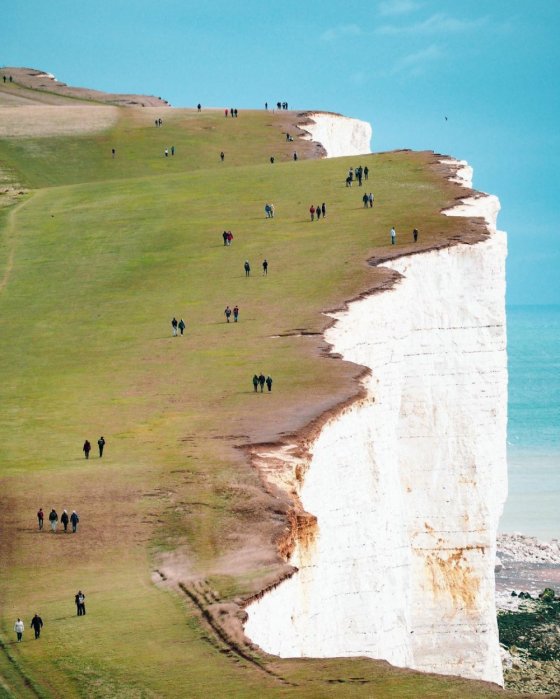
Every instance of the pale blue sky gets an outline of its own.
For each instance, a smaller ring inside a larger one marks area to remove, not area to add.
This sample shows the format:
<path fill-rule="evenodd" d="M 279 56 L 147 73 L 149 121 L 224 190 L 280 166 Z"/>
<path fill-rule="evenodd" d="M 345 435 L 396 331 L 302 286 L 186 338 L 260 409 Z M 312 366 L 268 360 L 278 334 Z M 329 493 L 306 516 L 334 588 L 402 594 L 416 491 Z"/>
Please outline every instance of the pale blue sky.
<path fill-rule="evenodd" d="M 199 102 L 209 106 L 261 107 L 265 101 L 287 100 L 294 109 L 326 109 L 367 120 L 373 125 L 373 150 L 400 148 L 431 149 L 468 160 L 475 169 L 475 187 L 498 195 L 503 205 L 498 225 L 509 232 L 508 295 L 509 303 L 560 303 L 559 251 L 557 241 L 557 164 L 560 154 L 560 92 L 558 88 L 560 0 L 474 0 L 464 3 L 439 0 L 379 0 L 362 4 L 332 0 L 272 3 L 256 0 L 242 2 L 174 0 L 97 0 L 88 4 L 65 0 L 25 0 L 5 7 L 0 20 L 0 64 L 40 68 L 69 83 L 107 90 L 158 94 L 177 106 L 191 106 Z"/>

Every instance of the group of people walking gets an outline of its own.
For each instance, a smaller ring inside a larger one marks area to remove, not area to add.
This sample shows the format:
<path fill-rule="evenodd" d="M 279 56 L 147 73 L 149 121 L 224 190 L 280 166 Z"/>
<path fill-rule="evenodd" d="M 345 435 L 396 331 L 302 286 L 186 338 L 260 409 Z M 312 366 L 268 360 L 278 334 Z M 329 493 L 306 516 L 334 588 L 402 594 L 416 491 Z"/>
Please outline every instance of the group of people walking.
<path fill-rule="evenodd" d="M 374 200 L 374 198 L 373 193 L 370 192 L 369 194 L 365 192 L 362 198 L 364 208 L 367 208 L 369 205 L 369 208 L 373 208 Z"/>
<path fill-rule="evenodd" d="M 68 531 L 68 525 L 71 524 L 73 533 L 76 533 L 78 527 L 79 519 L 77 512 L 74 509 L 69 517 L 67 510 L 64 509 L 60 517 L 60 523 L 64 526 L 64 531 Z M 52 508 L 48 518 L 51 529 L 52 532 L 56 533 L 59 520 L 58 514 L 54 508 Z M 42 508 L 39 508 L 37 513 L 38 527 L 40 531 L 43 529 L 44 521 L 44 513 Z"/>
<path fill-rule="evenodd" d="M 82 450 L 83 450 L 85 458 L 89 460 L 89 455 L 91 451 L 92 447 L 91 443 L 86 439 L 84 442 Z M 99 458 L 102 458 L 106 441 L 102 435 L 97 441 L 99 452 Z"/>
<path fill-rule="evenodd" d="M 245 276 L 248 277 L 250 276 L 251 268 L 249 260 L 245 260 L 244 265 Z M 263 275 L 263 276 L 267 276 L 269 264 L 267 259 L 265 258 L 262 263 Z"/>
<path fill-rule="evenodd" d="M 326 218 L 326 205 L 324 202 L 316 207 L 312 204 L 309 210 L 311 221 L 314 221 L 316 216 L 318 221 L 323 215 L 323 218 Z"/>
<path fill-rule="evenodd" d="M 396 243 L 396 230 L 394 225 L 390 230 L 391 245 L 395 245 Z M 413 242 L 415 243 L 418 241 L 419 233 L 418 229 L 414 228 L 412 232 Z"/>
<path fill-rule="evenodd" d="M 238 322 L 239 314 L 239 308 L 236 304 L 233 309 L 231 309 L 228 304 L 224 310 L 224 314 L 226 318 L 226 322 L 230 324 L 230 319 L 233 314 L 233 316 L 234 322 Z"/>
<path fill-rule="evenodd" d="M 39 639 L 40 637 L 41 630 L 44 624 L 40 616 L 36 612 L 30 623 L 30 625 L 34 632 L 35 639 Z M 14 625 L 14 629 L 18 642 L 22 641 L 25 628 L 24 622 L 18 617 Z"/>
<path fill-rule="evenodd" d="M 358 182 L 359 186 L 362 186 L 362 180 L 368 180 L 369 176 L 369 169 L 366 165 L 365 167 L 360 166 L 356 168 L 350 168 L 347 175 L 346 180 L 346 186 L 351 187 L 354 180 Z"/>
<path fill-rule="evenodd" d="M 231 115 L 232 118 L 237 118 L 238 116 L 238 110 L 235 108 L 228 109 L 226 109 L 224 110 L 226 119 L 229 116 L 227 115 Z"/>
<path fill-rule="evenodd" d="M 254 374 L 252 381 L 254 389 L 254 392 L 257 392 L 259 385 L 262 393 L 264 391 L 265 383 L 269 392 L 271 391 L 273 380 L 269 374 L 266 378 L 262 372 L 260 375 Z"/>
<path fill-rule="evenodd" d="M 231 230 L 226 231 L 225 229 L 222 234 L 224 246 L 230 246 L 234 236 L 233 235 L 231 231 Z"/>
<path fill-rule="evenodd" d="M 175 316 L 171 321 L 172 329 L 172 335 L 177 336 L 178 334 L 183 335 L 186 327 L 185 321 L 181 318 L 178 322 Z"/>
<path fill-rule="evenodd" d="M 77 616 L 81 616 L 86 615 L 85 598 L 85 594 L 80 590 L 75 594 L 74 599 L 77 610 Z M 30 626 L 33 630 L 35 639 L 39 639 L 44 623 L 42 619 L 37 612 L 36 612 L 30 623 Z M 25 625 L 22 619 L 18 617 L 14 625 L 14 630 L 16 634 L 17 642 L 21 642 L 23 640 L 23 636 L 25 629 Z"/>

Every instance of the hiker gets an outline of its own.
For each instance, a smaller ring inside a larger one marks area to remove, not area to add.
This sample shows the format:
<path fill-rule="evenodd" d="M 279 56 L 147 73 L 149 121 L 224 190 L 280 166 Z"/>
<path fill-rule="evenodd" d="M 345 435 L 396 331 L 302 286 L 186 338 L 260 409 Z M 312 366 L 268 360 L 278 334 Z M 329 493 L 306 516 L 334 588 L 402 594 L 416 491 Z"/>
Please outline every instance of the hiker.
<path fill-rule="evenodd" d="M 225 310 L 224 313 L 226 317 L 226 322 L 229 323 L 230 321 L 230 317 L 232 312 L 229 306 L 230 305 L 228 305 Z"/>
<path fill-rule="evenodd" d="M 258 381 L 261 389 L 261 393 L 263 392 L 266 379 L 265 378 L 264 374 L 261 373 L 258 378 Z"/>
<path fill-rule="evenodd" d="M 417 229 L 415 227 L 413 230 L 413 241 L 416 243 L 418 239 L 418 235 L 419 233 Z"/>
<path fill-rule="evenodd" d="M 225 153 L 222 151 L 221 150 L 220 155 L 221 161 L 223 162 L 225 157 Z"/>
<path fill-rule="evenodd" d="M 76 511 L 74 510 L 70 516 L 70 521 L 72 525 L 72 532 L 76 534 L 78 524 L 79 522 L 79 517 Z"/>
<path fill-rule="evenodd" d="M 269 206 L 268 202 L 266 205 L 265 203 L 265 216 L 268 218 L 272 217 L 271 216 L 270 204 Z"/>
<path fill-rule="evenodd" d="M 233 235 L 231 231 L 229 230 L 227 233 L 227 245 L 230 246 L 233 239 Z"/>
<path fill-rule="evenodd" d="M 116 152 L 115 148 L 112 148 L 111 152 L 112 154 L 112 158 L 114 158 L 116 154 Z"/>
<path fill-rule="evenodd" d="M 262 265 L 263 269 L 263 275 L 266 276 L 268 271 L 268 262 L 266 258 L 263 261 Z"/>
<path fill-rule="evenodd" d="M 39 639 L 42 626 L 43 628 L 43 622 L 40 616 L 36 612 L 30 624 L 34 631 L 35 639 Z"/>
<path fill-rule="evenodd" d="M 233 312 L 234 322 L 238 322 L 239 310 L 239 308 L 236 304 L 233 309 Z"/>
<path fill-rule="evenodd" d="M 374 198 L 373 194 L 370 192 L 368 196 L 368 199 L 370 208 L 373 208 Z"/>
<path fill-rule="evenodd" d="M 252 381 L 254 389 L 254 392 L 257 392 L 257 388 L 259 383 L 259 379 L 257 375 L 255 374 L 253 377 Z"/>
<path fill-rule="evenodd" d="M 86 439 L 83 446 L 83 451 L 86 459 L 89 459 L 89 454 L 91 450 L 91 446 L 90 441 Z"/>
<path fill-rule="evenodd" d="M 178 324 L 178 328 L 180 332 L 181 336 L 183 336 L 184 335 L 184 331 L 186 327 L 185 321 L 181 318 Z"/>
<path fill-rule="evenodd" d="M 49 516 L 49 520 L 51 528 L 51 530 L 55 533 L 57 528 L 58 518 L 57 512 L 52 508 L 50 513 Z"/>
<path fill-rule="evenodd" d="M 245 276 L 248 277 L 250 276 L 250 265 L 248 260 L 246 260 L 244 264 Z"/>
<path fill-rule="evenodd" d="M 85 603 L 85 596 L 80 589 L 75 596 L 75 602 L 77 609 L 77 616 L 81 616 L 86 614 Z"/>
<path fill-rule="evenodd" d="M 228 236 L 227 231 L 224 230 L 223 232 L 223 236 L 224 246 L 228 245 L 227 244 L 227 242 Z"/>
<path fill-rule="evenodd" d="M 396 241 L 396 232 L 394 226 L 393 226 L 390 231 L 391 240 L 391 244 L 394 245 Z"/>
<path fill-rule="evenodd" d="M 349 177 L 352 182 L 354 178 L 354 173 L 353 168 L 350 168 L 348 172 L 348 177 Z"/>
<path fill-rule="evenodd" d="M 175 148 L 173 145 L 171 148 L 171 155 L 174 156 L 175 152 Z"/>
<path fill-rule="evenodd" d="M 273 218 L 274 218 L 275 208 L 274 210 L 274 206 L 272 203 L 269 205 L 270 213 L 270 217 Z"/>
<path fill-rule="evenodd" d="M 320 220 L 321 214 L 321 205 L 317 205 L 316 210 L 317 221 L 318 220 Z"/>
<path fill-rule="evenodd" d="M 18 642 L 21 642 L 24 630 L 24 625 L 23 621 L 19 618 L 18 618 L 14 625 L 14 630 L 16 633 Z"/>
<path fill-rule="evenodd" d="M 346 181 L 346 187 L 351 187 L 352 185 L 352 178 L 349 176 L 347 176 Z"/>
<path fill-rule="evenodd" d="M 236 107 L 234 110 L 234 115 L 236 119 L 238 116 L 238 110 Z"/>
<path fill-rule="evenodd" d="M 65 533 L 67 530 L 68 525 L 69 521 L 69 517 L 66 509 L 64 509 L 62 514 L 60 518 L 60 520 L 64 528 Z"/>
<path fill-rule="evenodd" d="M 269 392 L 271 392 L 272 383 L 273 381 L 269 374 L 266 379 L 266 383 L 268 391 Z"/>
<path fill-rule="evenodd" d="M 265 102 L 265 110 L 268 110 L 268 104 L 269 103 Z"/>
<path fill-rule="evenodd" d="M 297 152 L 294 152 L 293 155 L 293 160 L 296 161 L 298 160 Z"/>
<path fill-rule="evenodd" d="M 288 142 L 290 138 L 289 133 L 286 133 L 286 141 Z"/>
<path fill-rule="evenodd" d="M 366 207 L 367 209 L 369 202 L 369 197 L 367 193 L 364 193 L 363 197 L 362 198 L 364 207 Z"/>
<path fill-rule="evenodd" d="M 159 126 L 158 121 L 159 120 L 155 119 L 155 124 L 156 128 Z"/>
<path fill-rule="evenodd" d="M 366 165 L 363 172 L 364 175 L 364 179 L 367 180 L 368 180 L 369 170 L 367 166 Z"/>
<path fill-rule="evenodd" d="M 161 127 L 163 123 L 163 120 L 160 118 L 158 118 L 158 123 L 159 127 Z"/>
<path fill-rule="evenodd" d="M 270 163 L 273 164 L 274 164 L 274 156 L 271 156 L 270 159 Z"/>
<path fill-rule="evenodd" d="M 99 458 L 102 458 L 105 444 L 105 441 L 103 436 L 101 436 L 98 440 L 97 442 L 99 451 Z"/>
<path fill-rule="evenodd" d="M 230 112 L 232 119 L 234 115 L 234 109 L 232 108 L 230 108 Z"/>
<path fill-rule="evenodd" d="M 43 530 L 44 514 L 42 508 L 40 508 L 37 513 L 38 526 L 39 530 Z"/>
<path fill-rule="evenodd" d="M 226 107 L 225 112 L 225 116 L 227 119 L 228 115 L 228 110 Z"/>
<path fill-rule="evenodd" d="M 309 209 L 311 220 L 312 221 L 314 221 L 315 212 L 315 208 L 314 205 L 311 205 L 310 209 Z"/>
<path fill-rule="evenodd" d="M 168 148 L 165 148 L 164 153 L 165 157 L 168 157 L 169 153 Z"/>
<path fill-rule="evenodd" d="M 326 218 L 326 204 L 323 202 L 321 206 L 322 216 L 323 214 L 323 219 Z"/>
<path fill-rule="evenodd" d="M 171 322 L 172 328 L 172 332 L 173 336 L 177 336 L 178 321 L 177 320 L 174 316 Z"/>
<path fill-rule="evenodd" d="M 198 103 L 197 108 L 198 112 L 202 111 L 201 110 L 201 105 L 202 104 Z"/>
<path fill-rule="evenodd" d="M 6 83 L 6 77 L 4 74 L 3 78 L 3 82 Z"/>

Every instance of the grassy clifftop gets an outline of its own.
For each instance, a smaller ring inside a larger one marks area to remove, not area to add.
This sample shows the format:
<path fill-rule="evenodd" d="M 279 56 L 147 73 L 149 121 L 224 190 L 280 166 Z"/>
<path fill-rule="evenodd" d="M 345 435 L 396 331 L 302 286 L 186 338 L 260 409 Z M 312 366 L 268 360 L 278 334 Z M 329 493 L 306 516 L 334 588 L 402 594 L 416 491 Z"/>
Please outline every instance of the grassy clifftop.
<path fill-rule="evenodd" d="M 0 217 L 0 352 L 2 357 L 0 443 L 0 560 L 0 675 L 6 696 L 170 697 L 355 696 L 491 696 L 498 690 L 475 683 L 422 675 L 364 659 L 279 661 L 245 647 L 228 621 L 238 612 L 237 604 L 283 573 L 275 542 L 285 532 L 292 504 L 286 496 L 266 491 L 245 455 L 248 445 L 286 440 L 357 392 L 359 368 L 329 357 L 320 335 L 329 320 L 322 313 L 384 282 L 384 271 L 367 265 L 367 258 L 410 252 L 413 226 L 421 229 L 420 248 L 446 244 L 463 234 L 464 222 L 438 214 L 461 190 L 440 176 L 430 153 L 391 153 L 333 160 L 313 160 L 318 149 L 309 142 L 286 143 L 285 131 L 298 135 L 295 113 L 240 112 L 238 119 L 224 118 L 223 112 L 121 108 L 102 129 L 79 116 L 80 129 L 53 133 L 53 122 L 77 120 L 67 106 L 20 106 L 9 105 L 0 142 L 0 168 L 26 191 Z M 77 509 L 82 520 L 77 535 L 36 531 L 35 511 Z M 41 640 L 14 644 L 12 628 L 17 615 L 28 622 L 37 610 L 46 622 Z M 365 188 L 343 186 L 347 169 L 366 163 L 371 173 Z M 101 434 L 108 441 L 104 458 L 83 459 L 81 448 L 86 437 L 94 443 Z M 254 395 L 250 377 L 262 371 L 274 378 L 272 393 Z M 79 588 L 86 592 L 88 615 L 76 619 L 72 597 Z M 170 320 L 174 315 L 187 321 L 185 337 L 172 337 Z M 310 223 L 308 208 L 326 202 L 327 219 Z M 240 306 L 240 322 L 226 324 L 223 312 L 227 304 Z M 375 192 L 375 208 L 363 209 L 363 189 Z M 275 203 L 275 219 L 264 217 L 264 202 Z M 398 245 L 390 248 L 389 227 L 397 226 Z M 222 230 L 232 229 L 233 244 L 223 246 Z M 22 120 L 36 124 L 31 132 L 17 132 Z M 242 263 L 251 261 L 252 275 L 246 279 Z M 261 262 L 269 260 L 269 275 L 262 276 Z M 163 156 L 174 145 L 175 155 Z"/>

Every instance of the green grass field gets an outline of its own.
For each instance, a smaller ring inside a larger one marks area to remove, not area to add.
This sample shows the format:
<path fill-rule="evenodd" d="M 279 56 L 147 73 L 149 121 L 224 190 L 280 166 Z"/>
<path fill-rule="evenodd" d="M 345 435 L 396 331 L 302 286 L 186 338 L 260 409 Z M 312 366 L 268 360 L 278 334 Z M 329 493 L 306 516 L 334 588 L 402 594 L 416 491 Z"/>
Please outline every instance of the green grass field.
<path fill-rule="evenodd" d="M 487 697 L 499 691 L 481 684 L 402 671 L 368 659 L 279 660 L 246 649 L 246 657 L 216 635 L 177 582 L 223 603 L 251 595 L 282 568 L 273 543 L 284 525 L 288 502 L 268 495 L 242 447 L 291 435 L 356 391 L 358 369 L 326 356 L 319 334 L 329 321 L 322 313 L 375 286 L 384 274 L 366 264 L 368 257 L 389 254 L 389 227 L 397 225 L 399 253 L 410 249 L 412 227 L 420 227 L 422 248 L 456 237 L 461 223 L 438 213 L 457 193 L 430 166 L 430 153 L 393 153 L 332 160 L 312 160 L 313 144 L 285 143 L 284 130 L 295 132 L 296 115 L 242 112 L 237 120 L 225 119 L 222 112 L 165 111 L 163 128 L 155 129 L 152 118 L 162 110 L 122 109 L 111 131 L 47 138 L 40 135 L 0 140 L 0 168 L 29 192 L 0 211 L 1 445 L 0 697 Z M 38 507 L 79 511 L 81 522 L 77 535 L 37 531 L 35 516 Z M 374 210 L 363 209 L 360 189 L 343 186 L 347 167 L 361 163 L 371 169 L 367 188 L 376 194 Z M 93 444 L 102 433 L 108 441 L 104 458 L 84 459 L 80 448 L 87 437 Z M 250 377 L 261 370 L 275 379 L 271 394 L 254 395 Z M 78 588 L 85 590 L 88 615 L 76 619 L 73 597 Z M 40 641 L 34 641 L 28 623 L 37 610 L 46 623 Z M 325 201 L 328 219 L 310 223 L 308 206 Z M 170 320 L 174 315 L 187 321 L 185 337 L 172 338 Z M 12 628 L 17 615 L 27 624 L 23 643 L 16 644 Z M 225 304 L 240 306 L 240 323 L 225 324 Z M 269 200 L 275 204 L 276 218 L 265 220 L 263 206 Z M 222 230 L 232 229 L 233 245 L 224 248 Z M 266 256 L 271 267 L 264 278 L 260 264 Z M 243 260 L 251 261 L 251 277 L 244 277 Z M 177 155 L 164 158 L 163 149 L 173 145 Z M 163 581 L 153 570 L 175 571 Z"/>

